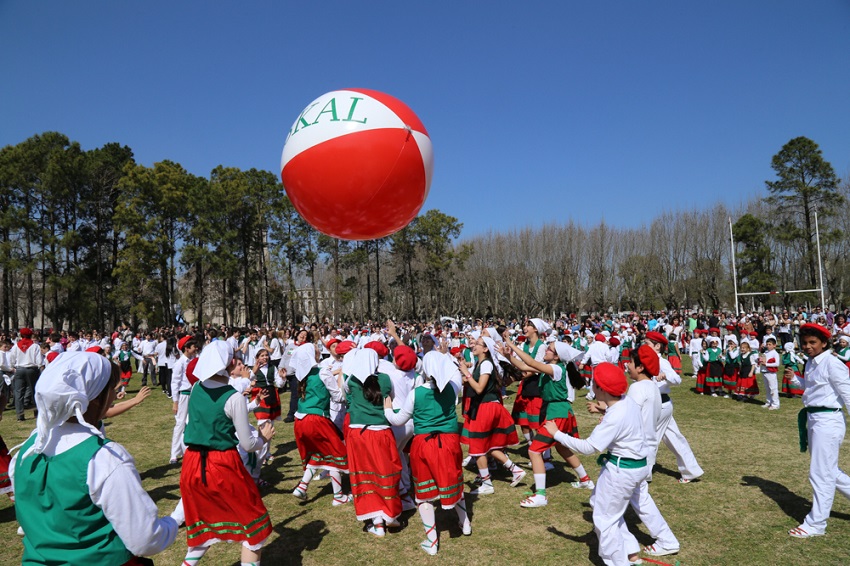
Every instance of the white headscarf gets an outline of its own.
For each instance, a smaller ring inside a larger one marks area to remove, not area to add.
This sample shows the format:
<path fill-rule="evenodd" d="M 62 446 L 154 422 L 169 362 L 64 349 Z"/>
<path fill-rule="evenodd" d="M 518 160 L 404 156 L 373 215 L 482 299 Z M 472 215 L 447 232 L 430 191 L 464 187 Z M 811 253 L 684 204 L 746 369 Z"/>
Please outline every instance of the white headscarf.
<path fill-rule="evenodd" d="M 291 362 L 295 370 L 296 379 L 300 382 L 307 376 L 312 368 L 317 365 L 316 358 L 316 353 L 315 346 L 311 343 L 306 343 L 297 347 L 293 352 Z"/>
<path fill-rule="evenodd" d="M 502 371 L 499 362 L 500 355 L 496 349 L 496 345 L 494 340 L 488 337 L 484 337 L 482 338 L 486 345 L 490 354 L 494 367 L 494 371 L 500 376 L 502 375 Z"/>
<path fill-rule="evenodd" d="M 530 321 L 536 329 L 539 335 L 544 336 L 551 328 L 551 326 L 540 318 L 531 318 Z"/>
<path fill-rule="evenodd" d="M 788 342 L 783 345 L 783 349 L 787 352 L 792 354 L 795 350 L 795 344 L 792 342 Z"/>
<path fill-rule="evenodd" d="M 566 364 L 584 355 L 584 352 L 573 347 L 565 342 L 555 341 L 554 346 L 560 360 Z"/>
<path fill-rule="evenodd" d="M 199 357 L 193 373 L 202 382 L 216 375 L 230 378 L 226 369 L 233 359 L 234 353 L 232 346 L 225 341 L 217 340 L 204 347 Z"/>
<path fill-rule="evenodd" d="M 435 351 L 430 351 L 422 358 L 422 371 L 434 380 L 439 391 L 443 391 L 448 383 L 453 382 L 456 386 L 456 391 L 460 390 L 462 382 L 461 375 L 451 356 Z"/>
<path fill-rule="evenodd" d="M 56 358 L 40 376 L 35 387 L 35 401 L 38 412 L 36 427 L 37 433 L 33 446 L 24 457 L 32 451 L 38 454 L 42 453 L 47 444 L 54 429 L 76 415 L 79 424 L 90 429 L 94 435 L 103 437 L 102 433 L 95 427 L 85 421 L 83 415 L 88 408 L 89 402 L 101 394 L 109 382 L 111 375 L 111 363 L 103 356 L 89 352 L 66 352 Z"/>
<path fill-rule="evenodd" d="M 370 376 L 377 372 L 378 362 L 378 356 L 376 352 L 370 348 L 365 348 L 359 350 L 350 352 L 344 357 L 342 370 L 344 374 L 353 377 L 362 383 Z"/>

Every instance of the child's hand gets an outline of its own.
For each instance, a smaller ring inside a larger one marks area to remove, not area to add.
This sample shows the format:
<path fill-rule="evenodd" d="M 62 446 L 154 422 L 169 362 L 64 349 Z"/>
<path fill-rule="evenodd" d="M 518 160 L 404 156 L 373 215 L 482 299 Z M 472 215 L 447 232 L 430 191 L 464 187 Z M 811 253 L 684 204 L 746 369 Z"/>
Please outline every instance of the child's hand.
<path fill-rule="evenodd" d="M 270 420 L 266 422 L 259 426 L 258 432 L 260 436 L 264 441 L 268 443 L 273 437 L 275 433 L 275 430 Z"/>
<path fill-rule="evenodd" d="M 387 409 L 392 409 L 393 407 L 392 403 L 392 399 L 389 397 L 385 397 L 384 400 L 384 408 Z"/>
<path fill-rule="evenodd" d="M 267 399 L 269 395 L 269 391 L 268 390 L 264 388 L 265 389 L 261 389 L 257 396 L 259 400 L 263 400 Z"/>
<path fill-rule="evenodd" d="M 559 430 L 555 422 L 548 419 L 544 424 L 544 428 L 546 429 L 550 436 L 554 438 L 554 436 Z"/>

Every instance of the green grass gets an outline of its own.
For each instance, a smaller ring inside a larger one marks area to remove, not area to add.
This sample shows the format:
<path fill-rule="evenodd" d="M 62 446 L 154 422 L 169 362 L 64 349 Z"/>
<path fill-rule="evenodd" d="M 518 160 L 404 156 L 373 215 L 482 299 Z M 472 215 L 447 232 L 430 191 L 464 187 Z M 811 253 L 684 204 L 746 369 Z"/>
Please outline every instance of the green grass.
<path fill-rule="evenodd" d="M 762 410 L 758 404 L 694 395 L 692 378 L 686 377 L 682 386 L 673 387 L 674 415 L 706 473 L 701 481 L 686 485 L 678 484 L 674 457 L 662 445 L 651 492 L 682 546 L 680 554 L 661 561 L 686 565 L 817 564 L 850 564 L 850 503 L 837 493 L 827 536 L 808 540 L 792 539 L 786 531 L 800 523 L 811 505 L 811 488 L 807 480 L 809 457 L 798 449 L 796 416 L 802 402 L 783 398 L 781 411 Z M 263 477 L 274 485 L 262 492 L 274 524 L 274 532 L 263 556 L 263 564 L 345 564 L 427 562 L 437 564 L 599 564 L 586 491 L 569 488 L 574 475 L 559 457 L 548 479 L 549 506 L 538 509 L 522 509 L 518 504 L 532 482 L 530 472 L 524 485 L 510 489 L 505 471 L 495 472 L 495 494 L 471 501 L 473 536 L 461 537 L 453 512 L 437 512 L 442 546 L 438 557 L 428 557 L 417 548 L 424 535 L 418 515 L 406 512 L 402 529 L 376 541 L 355 519 L 352 505 L 332 508 L 330 483 L 315 481 L 310 487 L 308 503 L 300 504 L 289 494 L 302 474 L 291 426 L 280 422 L 273 443 L 274 462 L 264 469 Z M 179 498 L 179 469 L 167 466 L 173 420 L 168 399 L 156 390 L 148 401 L 108 423 L 107 436 L 125 446 L 134 455 L 144 485 L 164 515 L 171 511 Z M 0 503 L 0 537 L 8 543 L 0 555 L 1 564 L 19 564 L 22 550 L 12 505 L 4 497 Z M 19 424 L 8 411 L 0 424 L 0 433 L 10 447 L 21 442 L 34 426 L 32 419 Z M 210 550 L 201 564 L 238 564 L 238 547 L 219 543 Z M 185 532 L 182 528 L 175 544 L 153 560 L 158 564 L 179 564 L 186 549 Z M 585 412 L 581 396 L 576 405 L 581 436 L 589 435 L 596 419 Z M 653 542 L 630 510 L 626 518 L 641 544 Z M 594 456 L 581 459 L 593 479 L 599 474 Z M 519 447 L 508 454 L 516 462 L 527 462 L 525 447 Z M 850 470 L 850 460 L 845 449 L 839 461 L 843 469 Z M 138 374 L 131 385 L 131 392 L 139 383 Z M 474 472 L 466 471 L 466 479 L 472 481 Z"/>

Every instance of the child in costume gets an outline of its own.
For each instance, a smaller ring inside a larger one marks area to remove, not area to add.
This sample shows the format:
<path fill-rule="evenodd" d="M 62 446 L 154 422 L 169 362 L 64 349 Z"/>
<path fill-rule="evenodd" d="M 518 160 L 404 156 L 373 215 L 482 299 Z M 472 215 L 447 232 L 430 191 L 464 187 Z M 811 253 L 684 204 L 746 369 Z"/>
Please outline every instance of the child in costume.
<path fill-rule="evenodd" d="M 758 353 L 752 351 L 751 342 L 746 338 L 742 338 L 739 350 L 739 359 L 738 382 L 736 392 L 738 400 L 750 399 L 759 394 L 759 389 L 756 374 L 756 370 L 759 364 L 759 358 Z"/>
<path fill-rule="evenodd" d="M 784 368 L 782 386 L 782 392 L 792 398 L 798 396 L 802 396 L 803 392 L 802 376 L 799 369 L 799 364 L 805 363 L 795 352 L 795 346 L 793 342 L 788 342 L 783 345 L 783 353 L 781 357 L 781 362 Z"/>
<path fill-rule="evenodd" d="M 798 418 L 801 452 L 809 450 L 811 457 L 809 477 L 813 490 L 812 508 L 801 525 L 788 531 L 790 536 L 801 538 L 824 535 L 836 490 L 850 499 L 850 477 L 838 467 L 839 450 L 844 437 L 846 425 L 842 409 L 850 406 L 850 372 L 830 351 L 830 332 L 819 324 L 803 324 L 800 328 L 799 335 L 803 352 L 809 357 L 804 370 L 804 393 L 802 398 L 803 406 Z"/>
<path fill-rule="evenodd" d="M 463 498 L 463 472 L 461 464 L 463 458 L 456 414 L 457 397 L 461 387 L 461 375 L 450 357 L 432 350 L 424 356 L 422 362 L 423 383 L 415 387 L 403 406 L 395 412 L 392 401 L 388 398 L 384 402 L 385 415 L 388 421 L 395 426 L 400 426 L 412 418 L 414 425 L 414 434 L 410 450 L 410 460 L 416 501 L 427 538 L 419 545 L 427 554 L 436 555 L 439 546 L 435 516 L 435 502 L 439 502 L 442 508 L 455 510 L 463 535 L 471 535 L 471 525 Z"/>
<path fill-rule="evenodd" d="M 230 374 L 237 364 L 232 346 L 224 341 L 214 341 L 204 348 L 193 371 L 199 381 L 192 389 L 184 438 L 187 448 L 182 464 L 180 487 L 186 518 L 188 550 L 183 565 L 195 566 L 212 544 L 222 541 L 242 543 L 241 563 L 259 565 L 264 542 L 272 532 L 272 524 L 255 483 L 243 464 L 236 447 L 240 445 L 248 452 L 254 452 L 275 435 L 270 421 L 258 427 L 259 438 L 252 438 L 246 402 L 229 383 Z"/>
<path fill-rule="evenodd" d="M 180 503 L 170 517 L 160 518 L 155 504 L 144 490 L 132 457 L 124 448 L 104 437 L 100 424 L 116 396 L 120 375 L 119 368 L 101 355 L 84 352 L 66 352 L 57 358 L 42 374 L 36 386 L 35 399 L 38 410 L 37 427 L 13 460 L 10 475 L 15 490 L 17 519 L 25 532 L 23 564 L 94 564 L 108 566 L 151 564 L 150 560 L 137 557 L 158 554 L 174 541 L 183 516 Z"/>
<path fill-rule="evenodd" d="M 298 346 L 293 353 L 291 361 L 299 385 L 298 390 L 294 392 L 299 398 L 294 427 L 295 438 L 304 469 L 304 475 L 292 495 L 302 501 L 307 500 L 307 489 L 317 470 L 326 470 L 331 480 L 334 494 L 332 505 L 337 506 L 351 502 L 351 497 L 342 492 L 342 484 L 341 473 L 348 473 L 348 460 L 341 432 L 330 419 L 330 401 L 344 402 L 344 395 L 340 389 L 337 377 L 329 371 L 323 371 L 317 363 L 315 346 L 310 343 Z"/>
<path fill-rule="evenodd" d="M 779 354 L 776 350 L 776 342 L 774 338 L 768 338 L 766 341 L 767 350 L 763 356 L 762 372 L 766 389 L 766 402 L 762 407 L 771 410 L 778 410 L 780 406 L 777 379 L 777 374 L 780 363 L 780 358 Z"/>
<path fill-rule="evenodd" d="M 726 347 L 725 358 L 723 366 L 723 387 L 726 392 L 723 397 L 728 398 L 736 393 L 737 386 L 739 363 L 739 354 L 738 341 L 734 334 L 726 335 Z"/>

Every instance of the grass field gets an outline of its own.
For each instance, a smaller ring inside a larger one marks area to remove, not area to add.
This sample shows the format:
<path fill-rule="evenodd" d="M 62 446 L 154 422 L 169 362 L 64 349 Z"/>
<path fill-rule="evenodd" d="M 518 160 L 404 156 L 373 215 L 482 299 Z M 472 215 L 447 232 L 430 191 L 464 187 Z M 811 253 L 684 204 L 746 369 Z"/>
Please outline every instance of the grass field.
<path fill-rule="evenodd" d="M 660 561 L 685 565 L 850 564 L 850 502 L 837 494 L 826 536 L 802 541 L 788 536 L 786 530 L 798 525 L 811 507 L 811 489 L 807 479 L 809 458 L 798 449 L 796 417 L 802 402 L 783 398 L 781 411 L 762 410 L 759 403 L 743 403 L 693 394 L 694 378 L 686 377 L 682 386 L 673 388 L 674 415 L 706 473 L 699 482 L 679 485 L 674 457 L 662 445 L 651 492 L 681 544 L 681 554 Z M 329 481 L 311 483 L 308 502 L 301 504 L 289 494 L 302 474 L 291 425 L 280 422 L 273 443 L 274 462 L 265 467 L 263 475 L 273 486 L 262 491 L 274 525 L 274 533 L 263 555 L 263 564 L 375 564 L 394 563 L 558 565 L 599 564 L 588 502 L 589 491 L 571 489 L 572 470 L 556 455 L 556 470 L 548 476 L 549 506 L 526 510 L 517 505 L 532 483 L 530 470 L 525 485 L 510 489 L 505 471 L 495 472 L 496 494 L 469 499 L 473 529 L 472 537 L 461 537 L 453 512 L 437 512 L 441 544 L 439 555 L 429 558 L 417 547 L 424 535 L 418 515 L 411 511 L 403 514 L 402 528 L 379 540 L 364 532 L 351 505 L 332 507 Z M 179 498 L 179 468 L 167 465 L 173 420 L 168 399 L 157 390 L 141 405 L 107 423 L 107 436 L 125 446 L 135 457 L 144 485 L 164 515 L 171 511 Z M 0 564 L 20 564 L 22 550 L 13 507 L 5 497 L 0 502 L 0 538 L 6 542 L 0 554 Z M 22 441 L 34 427 L 34 420 L 19 423 L 9 411 L 0 424 L 0 432 L 10 448 Z M 239 550 L 233 545 L 217 544 L 208 552 L 201 564 L 238 564 Z M 158 564 L 180 564 L 185 551 L 185 532 L 182 528 L 175 544 L 153 560 Z M 580 432 L 586 437 L 594 425 L 581 396 L 576 404 Z M 641 544 L 652 544 L 646 530 L 629 510 L 627 520 Z M 594 456 L 581 459 L 593 479 L 599 474 Z M 509 452 L 513 461 L 528 462 L 524 445 Z M 839 461 L 843 469 L 850 470 L 850 455 L 845 447 Z M 131 385 L 131 393 L 138 388 L 138 374 Z M 466 479 L 471 482 L 475 474 L 467 470 Z"/>

